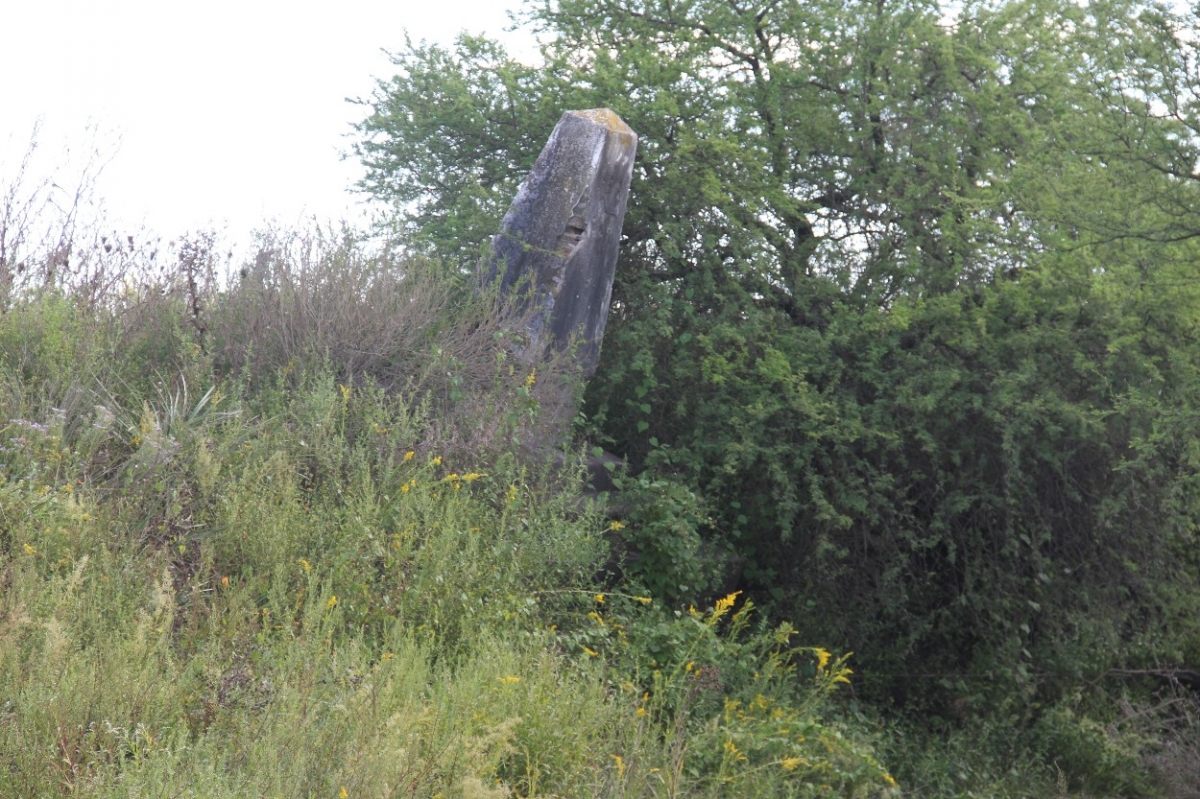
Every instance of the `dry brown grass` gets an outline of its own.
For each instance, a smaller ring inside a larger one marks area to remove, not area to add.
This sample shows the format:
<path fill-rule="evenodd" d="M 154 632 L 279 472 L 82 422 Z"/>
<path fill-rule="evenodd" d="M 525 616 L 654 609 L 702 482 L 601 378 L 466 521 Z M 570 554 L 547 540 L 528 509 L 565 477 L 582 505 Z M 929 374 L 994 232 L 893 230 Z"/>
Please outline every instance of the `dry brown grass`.
<path fill-rule="evenodd" d="M 262 237 L 257 254 L 200 315 L 219 372 L 247 381 L 280 373 L 298 373 L 306 367 L 331 368 L 344 383 L 370 384 L 432 405 L 431 439 L 423 445 L 445 456 L 460 455 L 467 460 L 520 449 L 533 454 L 561 444 L 575 411 L 579 381 L 571 359 L 564 354 L 532 349 L 525 335 L 530 311 L 518 311 L 495 294 L 475 290 L 474 277 L 387 247 L 375 253 L 347 232 L 313 231 L 274 231 Z"/>
<path fill-rule="evenodd" d="M 1162 704 L 1154 709 L 1158 723 L 1146 733 L 1162 743 L 1144 758 L 1148 769 L 1155 777 L 1164 799 L 1200 799 L 1200 698 L 1192 690 L 1176 685 L 1171 685 Z"/>
<path fill-rule="evenodd" d="M 407 260 L 390 252 L 369 256 L 349 233 L 333 234 L 318 229 L 309 231 L 271 231 L 261 236 L 256 254 L 231 277 L 230 284 L 213 305 L 210 324 L 213 334 L 213 351 L 221 368 L 230 373 L 266 374 L 272 366 L 301 365 L 315 358 L 324 359 L 340 374 L 347 377 L 369 376 L 389 389 L 399 388 L 421 375 L 421 361 L 431 335 L 451 305 L 451 287 L 436 278 L 432 265 Z"/>

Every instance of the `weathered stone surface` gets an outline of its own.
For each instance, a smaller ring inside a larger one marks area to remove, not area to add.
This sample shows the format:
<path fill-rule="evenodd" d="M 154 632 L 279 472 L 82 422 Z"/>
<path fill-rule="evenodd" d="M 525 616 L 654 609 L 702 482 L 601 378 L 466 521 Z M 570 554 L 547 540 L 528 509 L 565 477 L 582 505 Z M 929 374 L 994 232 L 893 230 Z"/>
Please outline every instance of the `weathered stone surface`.
<path fill-rule="evenodd" d="M 513 293 L 534 310 L 529 330 L 534 345 L 546 344 L 561 349 L 572 345 L 584 375 L 590 377 L 596 369 L 610 301 L 622 225 L 638 137 L 618 116 L 606 108 L 564 113 L 503 220 L 500 233 L 493 237 L 483 268 L 488 281 L 501 280 L 501 292 Z"/>

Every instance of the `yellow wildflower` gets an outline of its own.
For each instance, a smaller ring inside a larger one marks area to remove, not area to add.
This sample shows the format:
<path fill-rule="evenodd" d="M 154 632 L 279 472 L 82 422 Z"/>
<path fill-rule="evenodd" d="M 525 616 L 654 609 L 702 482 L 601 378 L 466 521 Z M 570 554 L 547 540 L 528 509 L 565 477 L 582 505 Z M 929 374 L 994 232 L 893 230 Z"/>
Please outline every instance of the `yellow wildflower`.
<path fill-rule="evenodd" d="M 619 531 L 625 528 L 625 525 L 619 521 L 612 521 L 609 525 L 608 529 L 612 531 Z"/>
<path fill-rule="evenodd" d="M 333 609 L 338 603 L 338 598 L 336 595 L 332 595 L 326 604 L 327 609 Z"/>
<path fill-rule="evenodd" d="M 307 573 L 311 572 L 312 567 L 311 563 L 304 558 L 299 558 L 298 562 L 304 572 Z"/>
<path fill-rule="evenodd" d="M 601 593 L 596 594 L 594 599 L 597 604 L 605 604 L 605 594 Z"/>
<path fill-rule="evenodd" d="M 536 382 L 536 368 L 534 368 L 527 377 L 525 381 L 525 387 L 528 389 L 532 388 Z"/>
<path fill-rule="evenodd" d="M 348 799 L 348 792 L 346 786 L 341 786 L 339 793 L 339 799 Z"/>
<path fill-rule="evenodd" d="M 520 677 L 513 675 L 506 676 L 497 678 L 500 683 L 504 684 L 509 684 L 516 683 L 520 681 Z"/>
<path fill-rule="evenodd" d="M 737 596 L 742 592 L 736 591 L 717 601 L 714 612 L 714 617 L 718 618 L 726 613 L 732 608 L 736 601 Z"/>
<path fill-rule="evenodd" d="M 343 404 L 347 404 L 349 401 L 351 393 L 351 389 L 345 385 L 339 384 L 339 388 L 341 392 Z"/>
<path fill-rule="evenodd" d="M 614 761 L 617 771 L 618 778 L 622 778 L 626 771 L 626 766 L 621 756 L 617 754 L 614 754 L 610 756 Z"/>
<path fill-rule="evenodd" d="M 799 757 L 791 757 L 789 758 L 783 758 L 780 762 L 780 766 L 785 770 L 790 771 L 794 771 L 796 768 L 804 763 L 804 759 Z"/>
<path fill-rule="evenodd" d="M 27 555 L 34 555 L 37 553 L 37 549 L 28 543 L 26 543 L 22 546 L 24 550 Z"/>
<path fill-rule="evenodd" d="M 900 788 L 897 782 L 889 773 L 885 773 L 882 778 L 890 787 L 895 788 Z"/>
<path fill-rule="evenodd" d="M 644 605 L 650 605 L 653 601 L 651 597 L 636 596 L 632 598 L 638 602 Z"/>
<path fill-rule="evenodd" d="M 817 670 L 820 671 L 824 670 L 831 656 L 827 650 L 818 647 L 814 651 L 818 658 Z"/>
<path fill-rule="evenodd" d="M 440 466 L 442 463 L 442 456 L 435 456 L 430 462 L 432 466 Z"/>
<path fill-rule="evenodd" d="M 406 462 L 411 461 L 415 456 L 415 452 L 409 449 L 403 457 L 403 461 Z"/>
<path fill-rule="evenodd" d="M 589 656 L 594 657 L 598 656 L 598 652 L 584 645 L 582 648 Z"/>

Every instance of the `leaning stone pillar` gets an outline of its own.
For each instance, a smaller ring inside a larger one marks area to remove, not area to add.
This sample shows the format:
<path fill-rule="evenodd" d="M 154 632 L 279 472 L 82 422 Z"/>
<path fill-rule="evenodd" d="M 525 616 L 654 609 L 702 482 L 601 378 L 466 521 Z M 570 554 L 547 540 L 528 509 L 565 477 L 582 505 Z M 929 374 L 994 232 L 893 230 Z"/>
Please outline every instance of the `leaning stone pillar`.
<path fill-rule="evenodd" d="M 606 108 L 564 113 L 503 220 L 500 233 L 493 237 L 484 262 L 484 273 L 489 282 L 499 278 L 502 293 L 517 292 L 526 310 L 532 309 L 529 331 L 533 352 L 543 345 L 561 349 L 572 346 L 585 378 L 595 373 L 610 300 L 623 220 L 638 137 L 618 116 Z"/>

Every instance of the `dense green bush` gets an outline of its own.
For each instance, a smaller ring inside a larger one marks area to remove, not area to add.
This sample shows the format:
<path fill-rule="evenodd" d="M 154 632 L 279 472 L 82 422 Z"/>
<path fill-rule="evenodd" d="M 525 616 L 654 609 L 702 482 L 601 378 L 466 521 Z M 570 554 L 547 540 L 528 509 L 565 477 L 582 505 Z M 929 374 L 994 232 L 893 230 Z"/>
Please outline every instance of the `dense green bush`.
<path fill-rule="evenodd" d="M 680 329 L 698 332 L 642 350 L 655 366 L 595 392 L 597 398 L 644 391 L 657 433 L 673 444 L 677 472 L 704 494 L 714 521 L 708 531 L 747 559 L 746 584 L 774 594 L 792 616 L 810 610 L 806 624 L 866 657 L 868 680 L 902 698 L 931 682 L 919 674 L 942 674 L 955 694 L 1002 695 L 1048 683 L 1061 686 L 1127 662 L 1119 641 L 1171 639 L 1188 648 L 1187 628 L 1177 627 L 1196 569 L 1190 531 L 1197 509 L 1188 456 L 1195 367 L 1184 328 L 1133 338 L 1124 333 L 1129 306 L 1086 293 L 1051 272 L 934 299 L 896 302 L 886 315 L 839 311 L 822 334 L 779 319 L 722 325 L 706 319 L 706 333 L 681 320 Z M 601 409 L 612 429 L 633 430 L 642 410 L 611 401 Z M 1144 651 L 1141 666 L 1170 653 Z"/>

